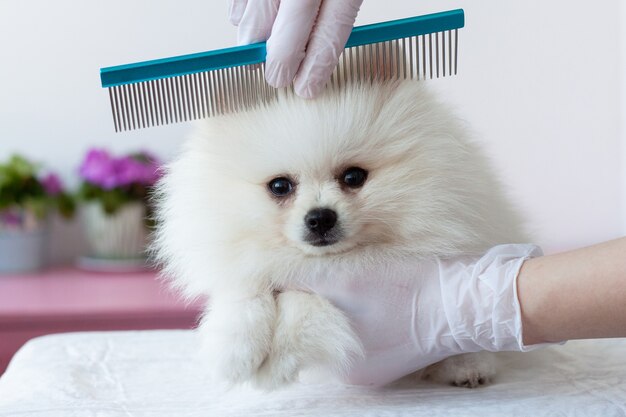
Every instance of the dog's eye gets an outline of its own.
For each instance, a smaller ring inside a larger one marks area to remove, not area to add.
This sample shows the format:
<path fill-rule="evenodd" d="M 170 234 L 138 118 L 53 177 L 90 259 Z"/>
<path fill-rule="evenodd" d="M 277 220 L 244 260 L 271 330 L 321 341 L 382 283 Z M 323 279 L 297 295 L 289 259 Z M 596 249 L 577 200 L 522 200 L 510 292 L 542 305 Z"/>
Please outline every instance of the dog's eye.
<path fill-rule="evenodd" d="M 351 167 L 344 171 L 340 179 L 344 184 L 351 188 L 358 188 L 362 186 L 367 178 L 367 171 L 361 168 L 357 167 Z"/>
<path fill-rule="evenodd" d="M 276 196 L 281 197 L 286 196 L 291 193 L 294 187 L 292 182 L 287 178 L 283 177 L 279 177 L 272 180 L 268 183 L 268 187 L 271 193 Z"/>

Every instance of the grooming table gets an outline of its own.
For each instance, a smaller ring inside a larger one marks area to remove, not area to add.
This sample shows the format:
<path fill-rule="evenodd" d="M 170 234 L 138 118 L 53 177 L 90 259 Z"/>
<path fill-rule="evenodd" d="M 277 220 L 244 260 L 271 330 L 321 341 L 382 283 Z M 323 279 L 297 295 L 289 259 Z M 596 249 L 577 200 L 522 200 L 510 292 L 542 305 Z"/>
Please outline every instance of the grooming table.
<path fill-rule="evenodd" d="M 16 355 L 0 380 L 0 417 L 58 417 L 90 416 L 160 417 L 295 416 L 482 416 L 626 416 L 626 339 L 595 341 L 577 341 L 524 354 L 504 354 L 497 379 L 493 385 L 472 390 L 422 382 L 409 384 L 404 382 L 382 389 L 376 389 L 332 384 L 320 385 L 297 384 L 277 392 L 267 393 L 244 387 L 228 389 L 210 383 L 203 364 L 196 356 L 197 335 L 189 330 L 151 330 L 153 331 L 90 332 L 50 335 L 31 340 Z"/>

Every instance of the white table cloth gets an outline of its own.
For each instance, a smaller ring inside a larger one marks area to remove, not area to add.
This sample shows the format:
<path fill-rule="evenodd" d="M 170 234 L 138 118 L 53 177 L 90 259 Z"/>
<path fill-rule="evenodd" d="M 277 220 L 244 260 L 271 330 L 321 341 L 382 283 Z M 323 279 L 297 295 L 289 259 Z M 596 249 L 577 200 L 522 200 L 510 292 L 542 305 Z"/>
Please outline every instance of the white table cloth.
<path fill-rule="evenodd" d="M 196 335 L 191 331 L 98 332 L 51 335 L 32 340 L 17 353 L 6 372 L 0 379 L 0 417 L 92 417 L 138 417 L 314 416 L 339 416 L 352 417 L 375 416 L 603 416 L 626 416 L 626 339 L 595 341 L 577 341 L 532 352 L 504 354 L 496 381 L 489 386 L 473 390 L 425 383 L 402 383 L 379 390 L 351 386 L 298 384 L 277 392 L 264 393 L 245 386 L 228 390 L 210 383 L 201 361 L 196 356 Z"/>

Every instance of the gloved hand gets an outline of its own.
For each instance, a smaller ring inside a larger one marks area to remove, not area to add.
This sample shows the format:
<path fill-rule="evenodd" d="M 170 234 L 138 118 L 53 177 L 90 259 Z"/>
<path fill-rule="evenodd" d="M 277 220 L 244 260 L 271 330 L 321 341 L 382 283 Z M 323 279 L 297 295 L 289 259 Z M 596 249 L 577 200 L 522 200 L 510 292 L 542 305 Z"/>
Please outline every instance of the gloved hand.
<path fill-rule="evenodd" d="M 365 359 L 356 362 L 347 376 L 347 382 L 359 385 L 383 385 L 451 356 L 463 353 L 482 351 L 527 351 L 542 345 L 524 346 L 522 340 L 521 315 L 516 288 L 517 275 L 524 260 L 543 254 L 538 247 L 528 244 L 509 244 L 494 247 L 481 257 L 459 257 L 451 259 L 418 260 L 379 266 L 366 272 L 350 270 L 319 271 L 301 284 L 300 290 L 316 293 L 326 298 L 345 313 L 350 320 L 365 349 Z"/>
<path fill-rule="evenodd" d="M 286 87 L 293 81 L 296 94 L 306 98 L 313 98 L 322 90 L 336 66 L 349 36 L 361 4 L 361 0 L 230 0 L 229 18 L 232 24 L 238 26 L 238 44 L 243 45 L 267 40 L 266 79 L 269 84 L 275 87 Z"/>

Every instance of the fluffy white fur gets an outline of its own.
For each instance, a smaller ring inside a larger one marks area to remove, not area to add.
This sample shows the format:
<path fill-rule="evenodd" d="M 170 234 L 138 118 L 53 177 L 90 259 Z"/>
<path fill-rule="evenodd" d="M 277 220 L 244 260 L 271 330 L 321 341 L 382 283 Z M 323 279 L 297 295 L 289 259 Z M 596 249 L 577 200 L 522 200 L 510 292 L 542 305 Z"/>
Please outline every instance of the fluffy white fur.
<path fill-rule="evenodd" d="M 218 377 L 233 383 L 251 380 L 268 389 L 296 380 L 300 369 L 321 365 L 342 371 L 362 349 L 344 314 L 318 296 L 292 291 L 275 294 L 275 290 L 317 268 L 338 265 L 366 269 L 367 265 L 391 258 L 441 256 L 482 252 L 495 244 L 523 241 L 518 219 L 504 196 L 491 168 L 477 146 L 468 139 L 467 129 L 419 83 L 412 81 L 347 87 L 338 92 L 329 90 L 320 98 L 308 101 L 286 94 L 273 103 L 250 112 L 203 121 L 159 184 L 157 198 L 159 227 L 154 248 L 173 284 L 190 297 L 208 293 L 212 302 L 198 329 L 204 335 L 206 353 Z M 494 372 L 491 361 L 468 354 L 428 371 L 432 379 L 472 386 L 488 379 Z M 308 211 L 322 206 L 337 212 L 342 238 L 334 245 L 315 247 L 303 239 L 306 229 L 303 219 Z M 337 178 L 346 168 L 355 166 L 368 170 L 368 178 L 361 189 L 342 188 Z M 267 184 L 274 178 L 288 175 L 297 183 L 294 194 L 280 200 L 270 194 Z"/>

